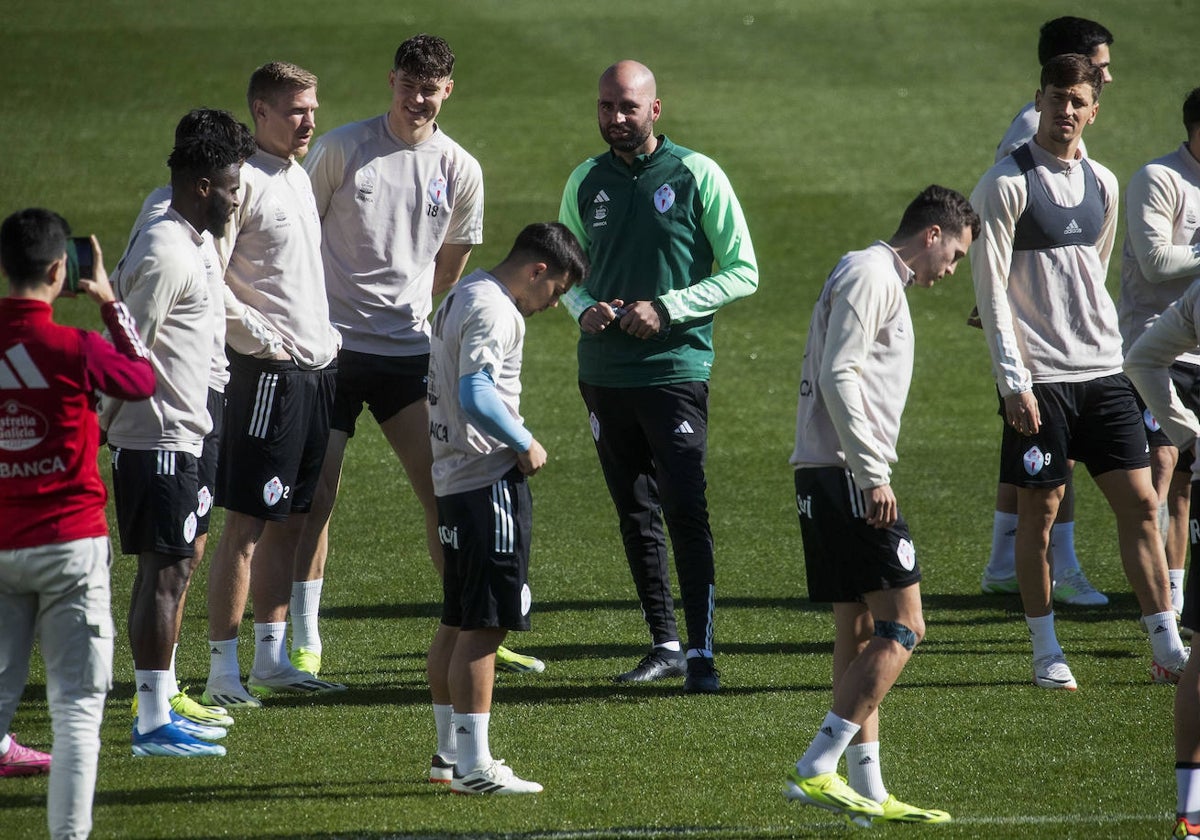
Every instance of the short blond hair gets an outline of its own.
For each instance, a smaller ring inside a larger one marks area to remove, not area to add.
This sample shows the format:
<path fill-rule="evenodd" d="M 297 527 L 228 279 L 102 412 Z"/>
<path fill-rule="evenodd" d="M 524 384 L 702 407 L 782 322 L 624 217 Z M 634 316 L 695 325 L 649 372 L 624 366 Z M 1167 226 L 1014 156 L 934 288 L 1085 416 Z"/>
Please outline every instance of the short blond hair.
<path fill-rule="evenodd" d="M 318 80 L 316 75 L 294 64 L 288 62 L 274 61 L 263 65 L 254 71 L 250 78 L 247 94 L 247 104 L 253 114 L 254 101 L 263 100 L 274 105 L 283 96 L 318 86 Z"/>

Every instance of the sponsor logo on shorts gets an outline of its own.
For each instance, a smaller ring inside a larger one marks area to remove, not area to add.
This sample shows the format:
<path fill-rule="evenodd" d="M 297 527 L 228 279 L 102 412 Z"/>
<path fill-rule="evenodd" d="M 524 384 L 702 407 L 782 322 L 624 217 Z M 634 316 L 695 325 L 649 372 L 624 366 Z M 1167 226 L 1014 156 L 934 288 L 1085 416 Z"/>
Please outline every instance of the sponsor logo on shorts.
<path fill-rule="evenodd" d="M 674 191 L 669 184 L 662 184 L 654 194 L 654 206 L 660 214 L 665 213 L 674 205 L 676 196 Z"/>
<path fill-rule="evenodd" d="M 801 496 L 797 493 L 796 497 L 797 511 L 799 516 L 811 519 L 813 518 L 812 509 L 812 501 L 811 496 Z"/>
<path fill-rule="evenodd" d="M 907 571 L 912 571 L 915 566 L 915 548 L 912 542 L 907 539 L 901 539 L 896 550 L 898 560 L 903 568 Z"/>
<path fill-rule="evenodd" d="M 1042 469 L 1050 464 L 1052 455 L 1049 453 L 1043 453 L 1037 446 L 1033 446 L 1023 455 L 1023 463 L 1025 471 L 1031 476 L 1037 475 Z"/>
<path fill-rule="evenodd" d="M 599 419 L 593 411 L 589 415 L 589 422 L 592 434 L 595 441 L 599 441 L 601 432 Z"/>
<path fill-rule="evenodd" d="M 1143 421 L 1148 431 L 1155 432 L 1160 430 L 1161 426 L 1149 410 L 1150 409 L 1143 410 Z"/>
<path fill-rule="evenodd" d="M 198 491 L 197 496 L 198 503 L 197 508 L 197 516 L 204 516 L 208 514 L 211 509 L 213 501 L 213 496 L 209 487 L 205 486 L 201 486 Z"/>
<path fill-rule="evenodd" d="M 521 615 L 524 616 L 529 614 L 531 607 L 531 591 L 529 586 L 526 582 L 522 587 L 520 595 L 520 603 Z"/>
<path fill-rule="evenodd" d="M 190 512 L 184 521 L 183 526 L 183 535 L 186 543 L 192 543 L 196 537 L 198 521 L 195 512 Z"/>
<path fill-rule="evenodd" d="M 441 544 L 457 549 L 459 546 L 458 531 L 456 526 L 452 528 L 439 524 L 438 529 L 439 540 Z"/>
<path fill-rule="evenodd" d="M 284 493 L 284 486 L 279 478 L 276 475 L 263 486 L 263 498 L 264 502 L 268 507 L 272 507 L 278 503 L 283 497 Z"/>
<path fill-rule="evenodd" d="M 49 424 L 43 415 L 34 409 L 12 400 L 7 400 L 0 408 L 0 450 L 15 452 L 31 449 L 41 443 L 48 434 Z"/>

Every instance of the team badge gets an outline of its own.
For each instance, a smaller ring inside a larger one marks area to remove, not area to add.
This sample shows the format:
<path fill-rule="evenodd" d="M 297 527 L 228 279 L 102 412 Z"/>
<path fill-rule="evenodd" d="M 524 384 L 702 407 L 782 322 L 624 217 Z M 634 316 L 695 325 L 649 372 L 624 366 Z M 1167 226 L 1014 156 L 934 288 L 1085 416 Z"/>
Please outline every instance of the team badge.
<path fill-rule="evenodd" d="M 598 442 L 600 438 L 600 423 L 595 413 L 591 412 L 589 415 L 589 422 L 594 440 Z"/>
<path fill-rule="evenodd" d="M 283 495 L 284 487 L 280 479 L 276 476 L 266 483 L 263 488 L 263 498 L 264 502 L 268 507 L 272 507 L 277 504 Z"/>
<path fill-rule="evenodd" d="M 520 601 L 521 615 L 525 616 L 529 614 L 531 607 L 531 593 L 530 588 L 527 583 L 522 586 L 520 597 Z"/>
<path fill-rule="evenodd" d="M 184 521 L 183 526 L 183 535 L 186 543 L 192 543 L 195 539 L 198 526 L 196 512 L 190 512 Z"/>
<path fill-rule="evenodd" d="M 1143 410 L 1143 420 L 1146 428 L 1152 432 L 1156 432 L 1160 430 L 1161 426 L 1148 409 Z"/>
<path fill-rule="evenodd" d="M 675 193 L 669 184 L 663 184 L 654 194 L 654 205 L 660 214 L 666 212 L 672 207 L 675 202 Z"/>
<path fill-rule="evenodd" d="M 376 188 L 377 174 L 373 166 L 366 166 L 356 172 L 355 176 L 356 196 L 358 201 L 366 203 L 373 200 Z"/>
<path fill-rule="evenodd" d="M 607 205 L 599 205 L 595 207 L 593 217 L 595 221 L 603 221 L 607 216 L 609 211 Z"/>
<path fill-rule="evenodd" d="M 1033 446 L 1023 455 L 1023 463 L 1025 471 L 1031 476 L 1036 476 L 1049 461 L 1049 456 L 1044 454 L 1037 446 Z"/>
<path fill-rule="evenodd" d="M 905 539 L 901 539 L 898 544 L 896 551 L 898 560 L 903 568 L 907 571 L 912 571 L 915 566 L 916 561 L 915 556 L 915 548 L 911 540 Z"/>
<path fill-rule="evenodd" d="M 206 486 L 199 487 L 197 497 L 198 501 L 197 510 L 197 515 L 202 516 L 207 515 L 211 509 L 213 501 L 213 497 L 210 488 Z"/>
<path fill-rule="evenodd" d="M 445 198 L 447 190 L 447 182 L 444 176 L 439 175 L 430 182 L 428 189 L 428 196 L 432 204 L 437 205 L 443 205 L 445 202 Z"/>

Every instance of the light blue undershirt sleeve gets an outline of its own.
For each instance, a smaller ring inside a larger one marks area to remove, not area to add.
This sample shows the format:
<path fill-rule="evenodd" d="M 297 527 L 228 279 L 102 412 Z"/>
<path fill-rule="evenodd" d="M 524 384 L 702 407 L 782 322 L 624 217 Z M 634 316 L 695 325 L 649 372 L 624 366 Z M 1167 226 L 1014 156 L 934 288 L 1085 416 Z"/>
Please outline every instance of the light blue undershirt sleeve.
<path fill-rule="evenodd" d="M 489 372 L 484 370 L 460 377 L 458 393 L 461 406 L 475 424 L 483 431 L 501 441 L 517 452 L 525 452 L 530 448 L 533 436 L 509 411 L 497 393 L 495 384 Z"/>

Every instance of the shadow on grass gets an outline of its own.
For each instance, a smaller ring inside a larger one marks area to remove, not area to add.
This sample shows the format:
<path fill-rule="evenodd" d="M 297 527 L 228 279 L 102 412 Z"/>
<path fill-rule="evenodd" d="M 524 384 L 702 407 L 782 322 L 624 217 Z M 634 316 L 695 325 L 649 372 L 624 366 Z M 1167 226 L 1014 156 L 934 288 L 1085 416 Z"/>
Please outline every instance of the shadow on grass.
<path fill-rule="evenodd" d="M 654 827 L 636 826 L 562 830 L 535 830 L 520 832 L 451 832 L 439 831 L 435 833 L 357 832 L 318 833 L 254 834 L 255 840 L 593 840 L 631 838 L 639 840 L 653 840 L 657 838 L 696 837 L 730 840 L 769 840 L 776 838 L 826 837 L 846 832 L 845 824 L 826 820 L 810 827 L 770 827 L 766 828 L 709 826 L 670 826 Z M 180 835 L 177 840 L 205 840 L 222 835 Z"/>

